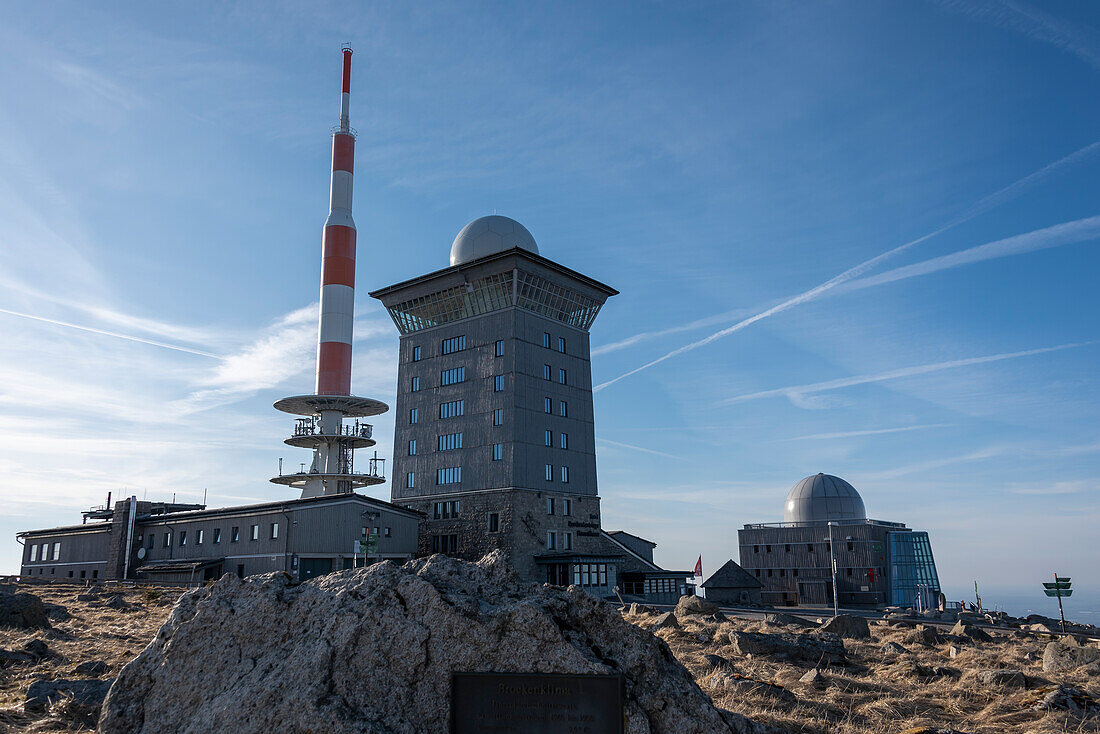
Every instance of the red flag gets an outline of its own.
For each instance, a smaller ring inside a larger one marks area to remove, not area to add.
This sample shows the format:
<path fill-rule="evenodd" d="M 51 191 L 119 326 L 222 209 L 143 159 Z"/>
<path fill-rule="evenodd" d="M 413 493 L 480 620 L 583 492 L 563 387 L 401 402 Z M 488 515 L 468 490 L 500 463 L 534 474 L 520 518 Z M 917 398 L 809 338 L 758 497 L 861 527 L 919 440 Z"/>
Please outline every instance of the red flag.
<path fill-rule="evenodd" d="M 703 576 L 702 571 L 701 554 L 695 566 L 694 571 L 694 576 L 699 577 Z"/>

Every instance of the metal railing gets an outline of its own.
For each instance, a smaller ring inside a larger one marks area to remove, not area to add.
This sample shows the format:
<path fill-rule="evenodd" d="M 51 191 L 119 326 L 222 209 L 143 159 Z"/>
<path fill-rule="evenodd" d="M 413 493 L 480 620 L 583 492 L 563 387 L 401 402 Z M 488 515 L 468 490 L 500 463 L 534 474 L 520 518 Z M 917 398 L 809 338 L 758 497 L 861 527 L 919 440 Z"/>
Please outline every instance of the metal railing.
<path fill-rule="evenodd" d="M 354 437 L 371 439 L 374 427 L 370 424 L 362 423 L 357 421 L 353 424 L 343 425 L 339 433 L 324 433 L 315 419 L 306 418 L 297 420 L 294 430 L 294 436 L 339 436 Z"/>

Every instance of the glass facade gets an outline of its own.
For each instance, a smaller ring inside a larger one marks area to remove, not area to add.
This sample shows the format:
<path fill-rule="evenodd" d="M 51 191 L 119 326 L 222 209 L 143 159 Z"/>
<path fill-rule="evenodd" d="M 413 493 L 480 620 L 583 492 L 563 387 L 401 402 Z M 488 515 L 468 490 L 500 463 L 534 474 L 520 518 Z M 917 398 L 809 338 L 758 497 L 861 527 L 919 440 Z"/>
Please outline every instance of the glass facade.
<path fill-rule="evenodd" d="M 890 567 L 891 571 L 890 586 L 891 604 L 908 607 L 916 607 L 918 594 L 923 596 L 922 605 L 934 605 L 937 596 L 941 589 L 927 532 L 921 531 L 912 532 L 891 532 L 887 534 L 890 553 Z"/>
<path fill-rule="evenodd" d="M 405 334 L 502 309 L 513 305 L 583 329 L 588 329 L 601 307 L 586 296 L 535 275 L 521 271 L 515 272 L 510 270 L 474 281 L 470 285 L 447 289 L 400 303 L 389 308 L 390 314 L 401 333 Z"/>

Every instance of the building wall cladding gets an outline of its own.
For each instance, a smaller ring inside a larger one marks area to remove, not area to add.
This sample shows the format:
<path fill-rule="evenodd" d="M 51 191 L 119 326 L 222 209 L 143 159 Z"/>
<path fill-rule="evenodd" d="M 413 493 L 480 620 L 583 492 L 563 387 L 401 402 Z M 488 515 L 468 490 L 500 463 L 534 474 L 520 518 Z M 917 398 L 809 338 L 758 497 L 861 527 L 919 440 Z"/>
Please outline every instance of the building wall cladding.
<path fill-rule="evenodd" d="M 109 545 L 111 541 L 111 524 L 105 523 L 61 529 L 55 529 L 23 534 L 24 544 L 21 567 L 21 575 L 54 579 L 97 579 L 106 578 Z M 53 552 L 56 545 L 58 551 L 56 559 Z M 44 546 L 47 557 L 43 558 Z M 31 561 L 33 553 L 36 560 Z"/>
<path fill-rule="evenodd" d="M 708 587 L 705 596 L 706 600 L 718 604 L 736 605 L 741 604 L 761 604 L 761 588 L 742 588 Z"/>
<path fill-rule="evenodd" d="M 748 527 L 738 531 L 740 565 L 759 579 L 765 585 L 762 594 L 765 602 L 791 602 L 818 604 L 832 604 L 832 577 L 827 524 L 799 527 Z M 840 602 L 846 604 L 885 604 L 889 587 L 887 561 L 886 533 L 899 527 L 860 522 L 835 526 L 833 530 L 838 571 L 837 588 Z M 867 576 L 868 569 L 875 569 L 875 582 Z"/>

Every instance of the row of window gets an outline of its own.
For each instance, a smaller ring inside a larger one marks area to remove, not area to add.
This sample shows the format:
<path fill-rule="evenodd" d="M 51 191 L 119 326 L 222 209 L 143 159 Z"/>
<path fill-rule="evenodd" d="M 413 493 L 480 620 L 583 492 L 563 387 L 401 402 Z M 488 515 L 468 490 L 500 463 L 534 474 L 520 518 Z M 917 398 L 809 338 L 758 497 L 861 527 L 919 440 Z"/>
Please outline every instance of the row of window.
<path fill-rule="evenodd" d="M 94 579 L 98 579 L 99 570 L 93 568 L 91 578 Z M 79 572 L 79 578 L 84 579 L 88 578 L 86 569 Z M 38 575 L 45 575 L 45 568 L 38 568 Z M 56 569 L 51 567 L 49 570 L 49 575 L 56 575 Z M 68 573 L 68 578 L 74 578 L 74 570 L 70 569 Z M 30 574 L 33 574 L 33 569 L 30 569 Z"/>
<path fill-rule="evenodd" d="M 446 419 L 464 416 L 464 399 L 442 403 L 439 407 L 439 418 Z M 493 426 L 501 426 L 504 422 L 504 409 L 493 409 Z M 419 424 L 419 408 L 411 408 L 409 416 L 409 424 Z M 568 418 L 568 402 L 559 400 L 559 416 Z M 544 413 L 553 414 L 553 400 L 549 397 L 544 397 Z"/>
<path fill-rule="evenodd" d="M 448 519 L 458 517 L 460 512 L 460 502 L 456 500 L 452 501 L 435 502 L 433 515 L 434 519 Z"/>
<path fill-rule="evenodd" d="M 583 586 L 608 586 L 607 568 L 607 564 L 599 563 L 601 564 L 576 564 L 573 568 L 573 584 Z"/>
<path fill-rule="evenodd" d="M 460 383 L 465 381 L 465 366 L 449 369 L 441 371 L 441 385 L 445 386 L 448 385 Z"/>
<path fill-rule="evenodd" d="M 879 575 L 878 569 L 868 569 L 860 574 L 860 569 L 855 569 L 850 567 L 845 569 L 845 576 L 850 577 L 857 575 L 862 575 L 872 580 Z M 766 572 L 766 577 L 773 577 L 773 571 L 777 571 L 780 578 L 786 578 L 788 569 L 781 568 L 779 569 L 755 569 L 755 575 L 758 579 L 762 576 L 762 572 Z M 790 570 L 792 577 L 799 577 L 799 569 L 795 568 Z"/>
<path fill-rule="evenodd" d="M 462 467 L 449 467 L 447 468 L 441 468 L 437 470 L 437 485 L 457 484 L 461 483 L 461 479 Z"/>
<path fill-rule="evenodd" d="M 545 481 L 554 481 L 554 466 L 551 464 L 545 464 Z M 569 483 L 569 474 L 568 467 L 563 464 L 560 468 L 560 481 L 563 483 Z"/>
<path fill-rule="evenodd" d="M 551 397 L 548 396 L 544 398 L 544 412 L 547 414 L 553 414 L 553 401 Z M 559 415 L 562 417 L 568 417 L 568 403 L 565 401 L 558 401 L 559 407 Z"/>
<path fill-rule="evenodd" d="M 560 514 L 563 516 L 571 516 L 572 499 L 568 498 L 560 498 L 561 502 L 560 504 L 561 510 Z M 556 515 L 555 511 L 558 506 L 558 498 L 552 497 L 547 497 L 547 515 Z"/>
<path fill-rule="evenodd" d="M 438 450 L 443 451 L 459 449 L 463 448 L 463 433 L 458 433 L 442 435 L 438 436 Z M 410 455 L 415 454 L 415 439 L 410 444 Z"/>
<path fill-rule="evenodd" d="M 561 385 L 565 385 L 568 384 L 567 377 L 567 372 L 564 368 L 559 368 L 558 373 L 558 380 Z M 552 367 L 548 364 L 544 364 L 543 369 L 543 379 L 547 381 L 552 380 Z"/>
<path fill-rule="evenodd" d="M 441 351 L 444 355 L 466 350 L 466 339 L 465 335 L 442 339 Z M 504 356 L 504 340 L 497 340 L 494 345 L 496 358 Z M 420 361 L 422 357 L 422 351 L 420 346 L 413 346 L 412 361 Z M 566 339 L 558 336 L 557 343 L 557 352 L 566 353 Z M 551 336 L 549 332 L 543 332 L 542 345 L 545 348 L 551 348 Z"/>
<path fill-rule="evenodd" d="M 42 543 L 41 546 L 33 543 L 30 547 L 30 558 L 29 562 L 37 562 L 39 557 L 39 547 L 41 547 L 41 561 L 45 562 L 51 559 L 49 557 L 51 548 L 49 543 Z M 61 542 L 54 542 L 52 548 L 52 560 L 56 561 L 60 559 Z"/>
<path fill-rule="evenodd" d="M 443 451 L 463 449 L 463 432 L 438 436 L 438 450 Z M 544 437 L 544 442 L 546 447 L 554 447 L 553 430 L 546 429 Z M 502 444 L 493 444 L 493 453 L 492 460 L 497 461 L 502 460 Z M 568 449 L 569 438 L 567 433 L 563 432 L 559 434 L 559 447 L 564 450 Z M 410 439 L 408 446 L 408 456 L 415 456 L 418 452 L 417 439 Z"/>
<path fill-rule="evenodd" d="M 553 438 L 553 430 L 547 429 L 544 435 L 544 442 L 546 447 L 553 447 L 554 443 Z M 568 434 L 564 432 L 559 434 L 559 444 L 561 449 L 568 449 Z"/>
<path fill-rule="evenodd" d="M 551 551 L 558 550 L 558 539 L 559 535 L 558 531 L 550 530 L 547 533 L 546 548 Z M 561 546 L 560 550 L 573 550 L 573 532 L 560 532 L 561 540 Z"/>
<path fill-rule="evenodd" d="M 260 524 L 254 524 L 250 527 L 249 540 L 258 541 L 260 537 Z M 230 542 L 235 543 L 240 541 L 240 527 L 232 526 L 230 532 Z M 163 535 L 163 548 L 170 548 L 173 540 L 173 531 L 166 531 Z M 195 533 L 195 545 L 202 545 L 205 541 L 205 529 L 198 529 Z M 279 522 L 272 522 L 270 526 L 270 539 L 277 539 L 279 535 Z M 188 531 L 180 530 L 178 537 L 179 546 L 186 546 L 188 542 Z M 212 532 L 212 542 L 216 544 L 221 542 L 222 538 L 221 528 L 214 528 Z M 156 533 L 150 532 L 147 539 L 147 547 L 151 549 L 156 546 Z"/>
<path fill-rule="evenodd" d="M 854 551 L 854 541 L 846 541 L 847 551 L 851 552 Z M 784 544 L 784 552 L 788 553 L 792 551 L 792 544 Z M 773 553 L 772 545 L 764 545 L 765 553 Z M 814 552 L 814 544 L 811 543 L 806 544 L 808 552 Z M 753 553 L 760 553 L 761 545 L 753 545 Z M 829 543 L 827 540 L 824 544 L 826 551 L 829 551 Z"/>
<path fill-rule="evenodd" d="M 446 386 L 465 382 L 466 378 L 465 366 L 440 371 L 440 386 Z M 504 375 L 495 375 L 493 381 L 493 392 L 500 392 L 504 390 Z M 421 390 L 421 379 L 419 375 L 411 376 L 411 383 L 410 387 L 412 392 L 417 392 Z M 559 368 L 558 373 L 558 382 L 562 385 L 568 385 L 567 369 Z M 549 382 L 552 378 L 552 367 L 548 364 L 544 364 L 543 378 Z"/>

